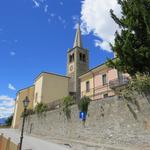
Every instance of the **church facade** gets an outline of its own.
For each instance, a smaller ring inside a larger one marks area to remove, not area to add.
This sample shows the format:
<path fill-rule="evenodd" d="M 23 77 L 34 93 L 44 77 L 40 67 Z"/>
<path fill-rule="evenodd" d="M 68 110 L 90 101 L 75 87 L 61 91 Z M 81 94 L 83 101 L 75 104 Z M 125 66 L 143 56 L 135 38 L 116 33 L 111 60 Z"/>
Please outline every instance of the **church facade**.
<path fill-rule="evenodd" d="M 40 73 L 36 78 L 33 84 L 33 86 L 18 91 L 16 99 L 14 115 L 12 125 L 13 128 L 18 128 L 20 123 L 20 118 L 23 111 L 23 103 L 22 103 L 26 96 L 28 96 L 30 100 L 30 104 L 29 107 L 30 109 L 34 109 L 37 104 L 42 102 L 43 103 L 47 104 L 56 102 L 64 97 L 69 95 L 74 96 L 77 101 L 79 101 L 81 97 L 85 96 L 89 96 L 92 100 L 95 100 L 115 95 L 114 88 L 115 88 L 121 84 L 125 84 L 128 76 L 118 72 L 116 69 L 108 68 L 106 64 L 106 63 L 100 65 L 90 70 L 89 69 L 89 51 L 83 47 L 82 42 L 81 35 L 80 26 L 78 25 L 74 42 L 73 48 L 69 49 L 67 52 L 67 76 L 52 73 L 44 72 Z"/>

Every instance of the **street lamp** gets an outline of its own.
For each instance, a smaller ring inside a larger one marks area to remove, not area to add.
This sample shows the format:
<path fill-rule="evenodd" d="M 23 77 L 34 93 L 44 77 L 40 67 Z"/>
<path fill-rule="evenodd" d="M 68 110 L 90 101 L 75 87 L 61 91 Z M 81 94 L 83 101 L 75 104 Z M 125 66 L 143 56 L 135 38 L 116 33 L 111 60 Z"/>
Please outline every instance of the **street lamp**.
<path fill-rule="evenodd" d="M 21 132 L 20 143 L 19 150 L 22 150 L 22 145 L 23 137 L 24 127 L 26 114 L 27 109 L 29 102 L 30 102 L 28 97 L 26 95 L 26 97 L 23 101 L 24 110 L 23 119 L 22 128 Z"/>

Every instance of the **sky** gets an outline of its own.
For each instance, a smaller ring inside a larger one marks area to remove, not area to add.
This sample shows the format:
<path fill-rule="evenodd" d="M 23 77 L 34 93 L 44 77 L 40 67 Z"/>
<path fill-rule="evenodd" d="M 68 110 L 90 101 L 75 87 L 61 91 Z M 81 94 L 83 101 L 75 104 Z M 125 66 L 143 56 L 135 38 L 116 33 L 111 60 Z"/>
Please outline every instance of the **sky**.
<path fill-rule="evenodd" d="M 115 31 L 119 29 L 110 16 L 109 10 L 113 9 L 119 18 L 120 14 L 120 8 L 117 4 L 116 0 L 45 0 L 0 0 L 0 53 L 1 57 L 0 62 L 0 118 L 6 117 L 10 116 L 13 112 L 14 105 L 17 91 L 33 84 L 35 79 L 39 73 L 43 71 L 56 73 L 66 75 L 67 49 L 73 47 L 77 23 L 80 22 L 82 34 L 83 44 L 84 48 L 89 49 L 90 55 L 90 69 L 104 62 L 108 58 L 112 58 L 113 54 L 109 46 L 110 41 L 113 44 Z"/>

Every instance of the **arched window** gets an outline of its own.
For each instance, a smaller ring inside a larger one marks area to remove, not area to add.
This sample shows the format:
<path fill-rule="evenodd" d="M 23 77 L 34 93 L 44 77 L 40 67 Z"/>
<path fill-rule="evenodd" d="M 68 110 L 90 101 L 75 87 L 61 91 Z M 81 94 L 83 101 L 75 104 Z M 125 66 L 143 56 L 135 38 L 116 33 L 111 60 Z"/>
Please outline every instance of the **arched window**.
<path fill-rule="evenodd" d="M 83 54 L 83 61 L 86 62 L 86 56 L 87 55 Z"/>
<path fill-rule="evenodd" d="M 74 61 L 74 53 L 70 55 L 69 56 L 69 61 L 70 63 Z"/>
<path fill-rule="evenodd" d="M 79 53 L 79 55 L 80 61 L 85 62 L 86 62 L 86 55 L 81 53 Z"/>

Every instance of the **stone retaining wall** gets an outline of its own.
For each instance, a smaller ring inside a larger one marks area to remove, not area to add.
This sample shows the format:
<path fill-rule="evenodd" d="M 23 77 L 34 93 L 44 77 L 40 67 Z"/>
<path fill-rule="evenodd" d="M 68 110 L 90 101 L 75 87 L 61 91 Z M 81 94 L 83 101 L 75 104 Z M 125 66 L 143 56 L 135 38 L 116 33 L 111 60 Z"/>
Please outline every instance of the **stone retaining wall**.
<path fill-rule="evenodd" d="M 56 138 L 64 138 L 82 140 L 82 141 L 107 144 L 121 145 L 125 146 L 132 145 L 140 145 L 138 146 L 146 145 L 150 145 L 150 105 L 147 100 L 142 97 L 138 97 L 138 101 L 140 106 L 140 112 L 135 105 L 131 104 L 136 116 L 138 117 L 136 121 L 133 115 L 127 106 L 126 102 L 121 99 L 117 97 L 110 97 L 112 98 L 107 98 L 103 100 L 95 101 L 91 102 L 89 108 L 88 115 L 85 126 L 83 126 L 82 122 L 79 118 L 79 112 L 77 106 L 72 106 L 71 113 L 71 120 L 68 121 L 61 110 L 59 109 L 52 111 L 47 112 L 46 114 L 41 116 L 35 115 L 30 116 L 26 119 L 26 123 L 25 128 L 26 128 L 26 132 L 30 134 L 48 136 Z"/>

